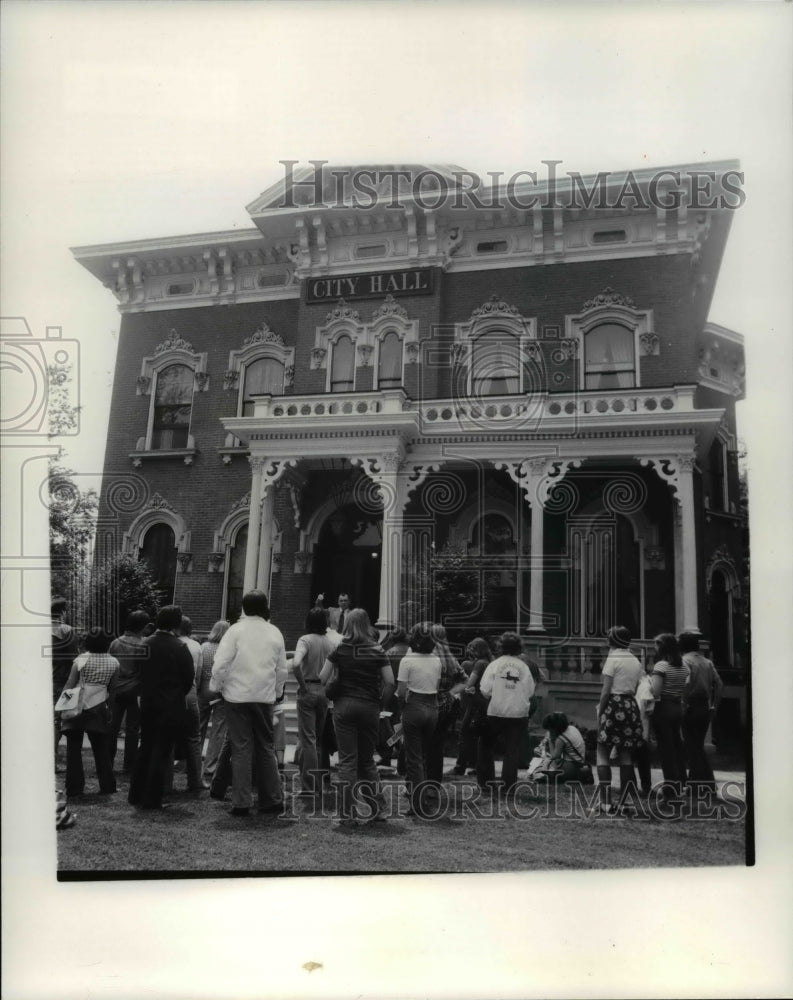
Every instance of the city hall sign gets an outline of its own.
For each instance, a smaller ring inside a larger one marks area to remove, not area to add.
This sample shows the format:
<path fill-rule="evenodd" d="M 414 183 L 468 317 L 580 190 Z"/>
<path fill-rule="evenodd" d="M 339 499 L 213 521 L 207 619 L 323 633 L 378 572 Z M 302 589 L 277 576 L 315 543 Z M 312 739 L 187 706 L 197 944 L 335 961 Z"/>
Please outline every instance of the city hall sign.
<path fill-rule="evenodd" d="M 342 297 L 347 301 L 383 296 L 389 294 L 393 296 L 423 294 L 430 294 L 433 290 L 433 268 L 421 268 L 417 269 L 389 271 L 333 277 L 310 278 L 306 284 L 306 304 L 333 302 Z"/>

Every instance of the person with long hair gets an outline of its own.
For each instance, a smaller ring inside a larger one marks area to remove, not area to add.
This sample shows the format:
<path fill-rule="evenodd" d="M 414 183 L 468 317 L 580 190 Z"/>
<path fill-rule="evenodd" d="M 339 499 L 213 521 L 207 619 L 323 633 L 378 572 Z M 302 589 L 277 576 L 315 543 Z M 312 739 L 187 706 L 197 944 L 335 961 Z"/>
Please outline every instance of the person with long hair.
<path fill-rule="evenodd" d="M 402 659 L 399 666 L 397 695 L 404 706 L 402 713 L 402 721 L 406 770 L 406 789 L 410 803 L 408 815 L 419 816 L 423 814 L 423 795 L 427 778 L 429 754 L 438 717 L 437 695 L 442 669 L 430 623 L 419 623 L 412 629 L 409 641 L 410 650 Z"/>
<path fill-rule="evenodd" d="M 651 679 L 655 704 L 652 717 L 665 782 L 672 783 L 673 787 L 665 786 L 664 797 L 673 797 L 681 792 L 686 779 L 684 751 L 681 730 L 684 708 L 684 701 L 690 673 L 689 667 L 684 663 L 676 636 L 671 633 L 662 633 L 655 638 L 656 654 Z"/>
<path fill-rule="evenodd" d="M 434 651 L 440 660 L 442 668 L 438 689 L 438 720 L 430 740 L 427 762 L 427 780 L 440 786 L 443 780 L 444 752 L 446 738 L 454 726 L 459 709 L 461 695 L 468 683 L 468 677 L 449 647 L 446 628 L 438 624 L 431 624 L 431 635 L 434 641 Z"/>
<path fill-rule="evenodd" d="M 458 743 L 458 754 L 454 768 L 444 777 L 460 777 L 465 775 L 467 769 L 473 769 L 475 773 L 479 732 L 487 713 L 487 700 L 480 694 L 479 685 L 486 668 L 494 657 L 490 646 L 483 637 L 475 637 L 466 647 L 464 660 L 461 665 L 468 678 L 461 701 L 463 710 Z"/>
<path fill-rule="evenodd" d="M 205 643 L 201 644 L 197 682 L 198 701 L 201 718 L 201 735 L 202 747 L 208 730 L 209 738 L 203 772 L 204 781 L 212 780 L 227 730 L 225 714 L 225 707 L 222 697 L 209 689 L 213 663 L 220 641 L 231 626 L 227 620 L 218 620 L 213 625 Z"/>
<path fill-rule="evenodd" d="M 379 775 L 373 758 L 377 743 L 381 704 L 388 702 L 394 687 L 394 678 L 390 663 L 381 646 L 372 640 L 370 618 L 364 609 L 353 609 L 346 615 L 342 642 L 328 655 L 320 675 L 320 680 L 327 685 L 335 673 L 334 718 L 339 756 L 339 770 L 341 789 L 340 826 L 355 825 L 356 792 L 362 792 L 372 820 L 383 819 L 384 802 L 380 789 Z"/>
<path fill-rule="evenodd" d="M 381 718 L 379 737 L 377 752 L 380 758 L 379 763 L 384 766 L 389 767 L 394 755 L 394 747 L 387 742 L 393 735 L 395 726 L 401 721 L 401 704 L 395 693 L 386 705 L 384 711 L 391 714 Z M 402 659 L 409 651 L 409 639 L 407 631 L 400 626 L 396 626 L 384 636 L 381 644 L 391 664 L 394 677 L 398 679 L 399 666 Z"/>
<path fill-rule="evenodd" d="M 615 808 L 611 801 L 611 782 L 612 778 L 611 755 L 615 754 L 619 768 L 621 801 L 631 790 L 635 791 L 635 779 L 632 758 L 633 751 L 643 743 L 642 723 L 635 695 L 644 672 L 640 661 L 630 652 L 631 636 L 629 630 L 623 626 L 613 626 L 608 630 L 607 637 L 610 649 L 602 671 L 602 687 L 597 712 L 598 727 L 597 748 L 598 801 L 594 809 L 594 815 L 610 814 Z"/>
<path fill-rule="evenodd" d="M 324 608 L 314 607 L 308 612 L 305 623 L 305 634 L 298 639 L 291 665 L 297 684 L 297 716 L 300 753 L 300 774 L 303 793 L 316 797 L 321 795 L 324 775 L 320 767 L 320 744 L 330 705 L 319 677 L 326 659 L 338 644 L 337 639 L 328 634 L 328 613 Z"/>
<path fill-rule="evenodd" d="M 112 637 L 101 627 L 93 627 L 88 630 L 85 639 L 86 652 L 75 658 L 65 686 L 68 690 L 79 684 L 84 687 L 84 698 L 90 699 L 92 707 L 86 709 L 73 719 L 64 720 L 61 725 L 67 741 L 66 796 L 79 796 L 84 792 L 85 780 L 82 758 L 83 739 L 87 735 L 93 752 L 100 793 L 109 794 L 116 792 L 116 782 L 113 772 L 111 749 L 112 723 L 112 703 L 120 663 L 108 653 Z"/>

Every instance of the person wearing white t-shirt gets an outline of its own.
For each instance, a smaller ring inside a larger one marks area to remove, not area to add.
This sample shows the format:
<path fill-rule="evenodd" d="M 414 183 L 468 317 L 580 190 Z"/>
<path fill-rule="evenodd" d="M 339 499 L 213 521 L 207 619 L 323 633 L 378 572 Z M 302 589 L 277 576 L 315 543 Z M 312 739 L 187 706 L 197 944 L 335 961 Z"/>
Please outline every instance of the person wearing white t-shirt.
<path fill-rule="evenodd" d="M 620 772 L 620 784 L 621 800 L 629 790 L 636 792 L 632 755 L 644 742 L 642 721 L 635 695 L 638 686 L 644 675 L 642 664 L 630 651 L 631 636 L 629 630 L 623 626 L 613 626 L 608 631 L 607 636 L 610 649 L 602 671 L 603 684 L 597 711 L 598 727 L 597 748 L 598 796 L 596 811 L 602 815 L 611 812 L 611 753 L 615 750 Z"/>
<path fill-rule="evenodd" d="M 517 633 L 507 632 L 502 635 L 500 642 L 502 654 L 487 666 L 480 682 L 480 693 L 489 699 L 484 731 L 480 736 L 477 763 L 477 778 L 482 791 L 489 791 L 494 788 L 498 791 L 507 793 L 516 785 L 522 745 L 527 729 L 531 698 L 536 687 L 529 667 L 520 657 L 523 645 Z M 503 762 L 500 782 L 495 782 L 494 749 L 499 740 L 503 743 Z"/>
<path fill-rule="evenodd" d="M 423 815 L 422 793 L 427 777 L 427 760 L 438 717 L 437 693 L 442 671 L 442 662 L 434 651 L 435 641 L 432 635 L 430 623 L 421 623 L 413 628 L 409 640 L 410 651 L 403 656 L 399 664 L 397 696 L 404 705 L 401 718 L 404 744 L 406 773 L 406 788 L 411 801 L 408 815 Z"/>

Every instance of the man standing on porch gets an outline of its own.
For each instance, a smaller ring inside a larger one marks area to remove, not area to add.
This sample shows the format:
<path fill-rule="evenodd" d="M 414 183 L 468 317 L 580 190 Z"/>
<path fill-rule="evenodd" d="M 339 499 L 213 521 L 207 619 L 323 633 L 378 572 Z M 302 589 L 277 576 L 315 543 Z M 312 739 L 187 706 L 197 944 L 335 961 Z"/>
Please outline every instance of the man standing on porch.
<path fill-rule="evenodd" d="M 283 796 L 274 746 L 273 711 L 276 700 L 283 692 L 287 676 L 285 645 L 282 633 L 269 622 L 269 605 L 267 595 L 258 589 L 244 593 L 242 600 L 243 617 L 229 628 L 219 644 L 213 664 L 210 688 L 222 695 L 226 708 L 227 727 L 232 751 L 232 816 L 248 816 L 252 805 L 252 766 L 255 762 L 259 813 L 283 813 Z"/>
<path fill-rule="evenodd" d="M 347 616 L 352 609 L 349 595 L 345 592 L 340 592 L 338 596 L 338 606 L 331 607 L 327 609 L 329 617 L 329 627 L 341 634 L 343 634 Z M 318 596 L 318 603 L 324 596 L 322 594 Z"/>

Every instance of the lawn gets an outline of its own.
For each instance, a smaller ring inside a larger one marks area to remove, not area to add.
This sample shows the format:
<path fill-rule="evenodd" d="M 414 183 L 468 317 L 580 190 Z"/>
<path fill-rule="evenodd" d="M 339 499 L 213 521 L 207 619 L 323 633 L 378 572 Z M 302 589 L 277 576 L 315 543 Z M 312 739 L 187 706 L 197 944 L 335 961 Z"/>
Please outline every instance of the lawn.
<path fill-rule="evenodd" d="M 100 878 L 103 872 L 134 872 L 341 873 L 499 872 L 536 870 L 738 865 L 745 862 L 745 823 L 739 806 L 721 810 L 729 814 L 710 818 L 590 819 L 575 815 L 573 797 L 569 789 L 535 795 L 523 788 L 513 808 L 498 810 L 479 799 L 472 779 L 450 785 L 445 815 L 431 823 L 402 816 L 407 806 L 400 780 L 384 781 L 387 799 L 393 805 L 394 817 L 385 823 L 339 828 L 330 817 L 313 816 L 295 800 L 290 821 L 268 817 L 235 818 L 227 815 L 228 804 L 177 790 L 162 813 L 141 812 L 127 805 L 128 781 L 121 775 L 116 796 L 89 794 L 69 803 L 78 818 L 75 827 L 58 833 L 59 870 L 67 878 L 78 873 Z M 84 755 L 89 790 L 92 786 L 93 768 L 90 751 Z M 591 786 L 582 790 L 588 797 L 594 793 Z M 288 766 L 287 777 L 290 781 L 295 771 Z"/>

